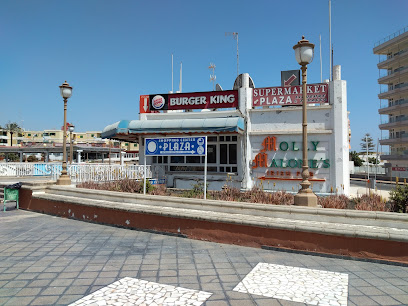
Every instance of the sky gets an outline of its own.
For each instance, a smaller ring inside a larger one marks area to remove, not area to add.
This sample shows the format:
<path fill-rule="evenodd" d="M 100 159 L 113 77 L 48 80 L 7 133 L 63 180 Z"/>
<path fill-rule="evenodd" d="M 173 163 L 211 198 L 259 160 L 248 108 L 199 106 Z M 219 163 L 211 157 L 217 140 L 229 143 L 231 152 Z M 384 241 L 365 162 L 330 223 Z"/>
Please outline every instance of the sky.
<path fill-rule="evenodd" d="M 26 130 L 60 129 L 63 124 L 63 101 L 58 88 L 65 80 L 73 87 L 73 95 L 68 101 L 67 121 L 75 125 L 77 132 L 100 131 L 106 126 L 123 119 L 134 120 L 139 118 L 139 95 L 165 93 L 171 90 L 171 53 L 174 57 L 174 90 L 178 90 L 180 65 L 182 61 L 182 92 L 212 91 L 209 65 L 214 62 L 217 81 L 224 89 L 232 89 L 237 71 L 236 42 L 232 36 L 225 36 L 225 32 L 238 32 L 239 44 L 239 73 L 249 73 L 257 87 L 280 86 L 280 72 L 299 68 L 294 56 L 293 47 L 303 36 L 316 45 L 314 61 L 308 66 L 308 83 L 320 83 L 320 59 L 319 34 L 321 36 L 323 79 L 329 79 L 329 25 L 328 0 L 256 1 L 183 0 L 139 1 L 74 0 L 70 1 L 42 0 L 1 0 L 0 8 L 0 125 L 15 121 Z M 351 150 L 360 151 L 361 138 L 369 132 L 374 140 L 387 136 L 387 132 L 381 132 L 378 127 L 381 119 L 378 110 L 380 106 L 377 63 L 380 59 L 373 52 L 374 43 L 407 26 L 408 0 L 332 0 L 332 42 L 334 49 L 334 65 L 342 65 L 342 79 L 347 81 L 348 103 L 351 126 Z"/>

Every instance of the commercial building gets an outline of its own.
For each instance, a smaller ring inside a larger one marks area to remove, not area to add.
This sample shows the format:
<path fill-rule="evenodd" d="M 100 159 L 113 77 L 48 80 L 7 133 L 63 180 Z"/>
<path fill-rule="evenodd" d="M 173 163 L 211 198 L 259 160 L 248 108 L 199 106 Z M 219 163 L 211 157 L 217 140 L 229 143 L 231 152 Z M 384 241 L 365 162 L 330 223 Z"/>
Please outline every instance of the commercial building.
<path fill-rule="evenodd" d="M 248 74 L 243 74 L 237 90 L 189 93 L 142 95 L 140 99 L 140 120 L 122 120 L 105 127 L 100 137 L 125 141 L 139 142 L 141 165 L 144 161 L 144 142 L 146 138 L 197 136 L 207 136 L 207 181 L 210 189 L 219 190 L 226 184 L 246 190 L 256 186 L 272 191 L 282 190 L 297 192 L 301 181 L 302 153 L 302 92 L 300 86 L 253 88 L 253 83 Z M 314 192 L 324 194 L 334 192 L 349 195 L 349 146 L 346 83 L 340 76 L 340 67 L 336 65 L 334 82 L 308 85 L 308 153 L 310 180 Z M 168 187 L 189 189 L 198 181 L 203 181 L 204 157 L 198 156 L 146 156 L 146 163 L 153 166 L 155 176 L 159 179 L 165 179 Z"/>
<path fill-rule="evenodd" d="M 380 71 L 380 76 L 378 80 L 381 89 L 378 95 L 380 102 L 380 107 L 379 112 L 382 118 L 379 128 L 389 134 L 382 137 L 379 144 L 389 146 L 389 152 L 381 156 L 381 158 L 390 162 L 386 164 L 387 171 L 387 175 L 394 177 L 408 177 L 408 26 L 378 42 L 373 50 L 374 54 L 379 54 L 379 60 L 378 67 Z"/>
<path fill-rule="evenodd" d="M 0 129 L 0 153 L 18 153 L 21 161 L 27 160 L 28 156 L 32 155 L 39 159 L 46 161 L 58 161 L 62 159 L 63 130 L 52 129 L 40 131 L 28 130 L 13 133 L 12 138 L 10 131 L 4 129 Z M 100 131 L 89 131 L 85 132 L 67 132 L 67 148 L 73 143 L 73 149 L 74 160 L 78 160 L 77 154 L 81 153 L 83 162 L 90 159 L 108 160 L 110 155 L 111 160 L 115 162 L 122 160 L 129 162 L 138 163 L 139 155 L 139 151 L 138 144 L 134 143 L 102 139 Z M 119 151 L 125 152 L 121 157 Z M 1 160 L 6 156 L 1 156 Z"/>

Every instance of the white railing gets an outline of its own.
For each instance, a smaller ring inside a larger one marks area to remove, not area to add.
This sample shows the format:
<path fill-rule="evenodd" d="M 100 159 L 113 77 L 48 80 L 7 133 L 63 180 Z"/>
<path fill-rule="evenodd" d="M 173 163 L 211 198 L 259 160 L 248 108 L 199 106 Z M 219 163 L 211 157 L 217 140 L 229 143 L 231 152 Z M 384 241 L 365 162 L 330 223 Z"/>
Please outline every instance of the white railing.
<path fill-rule="evenodd" d="M 141 180 L 144 176 L 144 165 L 118 165 L 96 164 L 68 164 L 68 174 L 70 175 L 72 183 L 79 183 L 88 181 L 99 182 L 119 180 L 127 178 Z M 0 177 L 4 177 L 11 176 L 15 177 L 36 176 L 50 176 L 54 181 L 60 176 L 62 169 L 62 163 L 0 163 Z M 146 170 L 147 178 L 152 178 L 151 166 L 147 165 Z"/>
<path fill-rule="evenodd" d="M 383 175 L 386 173 L 384 168 L 381 166 L 377 166 L 377 168 L 376 170 L 376 166 L 371 166 L 370 164 L 369 169 L 369 171 L 370 175 L 374 175 L 375 173 Z M 356 174 L 360 173 L 363 174 L 367 173 L 367 166 L 363 166 L 359 167 L 354 167 L 354 173 Z"/>

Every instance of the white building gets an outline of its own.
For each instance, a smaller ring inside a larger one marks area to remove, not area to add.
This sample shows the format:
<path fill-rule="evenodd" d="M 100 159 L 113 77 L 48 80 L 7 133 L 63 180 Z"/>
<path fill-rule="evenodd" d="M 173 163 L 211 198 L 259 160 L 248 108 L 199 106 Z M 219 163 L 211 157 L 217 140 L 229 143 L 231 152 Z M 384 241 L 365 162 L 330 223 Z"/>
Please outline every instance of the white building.
<path fill-rule="evenodd" d="M 140 146 L 140 164 L 144 163 L 144 138 L 192 136 L 206 135 L 208 139 L 208 172 L 207 181 L 210 189 L 219 190 L 226 184 L 246 190 L 256 186 L 273 191 L 282 190 L 297 192 L 300 187 L 302 159 L 302 120 L 301 91 L 298 86 L 287 87 L 249 88 L 249 74 L 243 74 L 242 86 L 236 91 L 227 91 L 196 93 L 187 93 L 141 96 L 140 103 L 141 108 L 140 120 L 122 120 L 106 127 L 102 133 L 102 137 L 138 142 Z M 314 192 L 323 194 L 333 192 L 349 194 L 349 147 L 346 81 L 340 79 L 340 67 L 336 66 L 335 80 L 329 83 L 317 84 L 308 84 L 308 155 L 311 186 Z M 165 178 L 168 187 L 190 189 L 197 180 L 203 181 L 204 157 L 192 156 L 153 157 L 147 156 L 146 164 L 156 166 L 158 178 Z M 182 108 L 205 108 L 200 111 L 171 112 Z M 148 108 L 156 112 L 150 114 Z"/>

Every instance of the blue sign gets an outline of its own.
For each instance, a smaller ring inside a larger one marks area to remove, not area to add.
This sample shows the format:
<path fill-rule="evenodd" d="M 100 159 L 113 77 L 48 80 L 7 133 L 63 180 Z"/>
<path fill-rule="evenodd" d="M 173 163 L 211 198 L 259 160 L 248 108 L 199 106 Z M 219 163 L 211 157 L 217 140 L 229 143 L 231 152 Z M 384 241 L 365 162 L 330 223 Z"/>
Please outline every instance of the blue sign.
<path fill-rule="evenodd" d="M 145 156 L 170 156 L 197 155 L 202 156 L 206 155 L 206 136 L 199 137 L 180 137 L 158 138 L 146 138 L 145 145 Z"/>
<path fill-rule="evenodd" d="M 167 184 L 166 183 L 166 179 L 164 178 L 162 179 L 149 179 L 150 183 L 153 185 Z"/>

